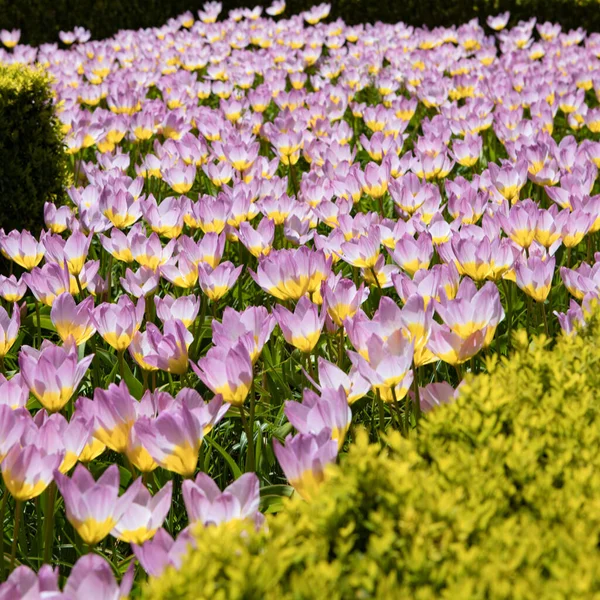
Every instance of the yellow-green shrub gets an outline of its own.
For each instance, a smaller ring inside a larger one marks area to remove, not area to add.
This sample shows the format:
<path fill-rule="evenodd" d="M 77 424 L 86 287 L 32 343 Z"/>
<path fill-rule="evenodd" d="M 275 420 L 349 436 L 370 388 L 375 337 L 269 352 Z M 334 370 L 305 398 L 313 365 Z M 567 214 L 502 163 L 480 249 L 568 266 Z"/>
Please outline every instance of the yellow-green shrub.
<path fill-rule="evenodd" d="M 600 324 L 595 317 L 588 330 L 573 338 L 561 338 L 552 351 L 545 349 L 543 340 L 521 345 L 510 359 L 489 362 L 489 373 L 469 379 L 456 403 L 434 411 L 410 441 L 391 434 L 387 450 L 367 443 L 366 435 L 360 433 L 339 467 L 333 467 L 317 498 L 311 504 L 292 499 L 280 515 L 268 517 L 268 530 L 257 532 L 242 524 L 204 529 L 198 533 L 198 549 L 189 556 L 180 571 L 169 571 L 146 587 L 144 597 L 155 599 L 346 599 L 350 598 L 483 599 L 571 599 L 600 597 L 600 350 Z"/>
<path fill-rule="evenodd" d="M 43 206 L 45 201 L 54 200 L 62 194 L 66 176 L 66 159 L 59 122 L 56 118 L 47 74 L 41 69 L 18 65 L 0 65 L 0 227 L 7 231 L 14 229 L 27 229 L 37 232 L 43 225 Z"/>

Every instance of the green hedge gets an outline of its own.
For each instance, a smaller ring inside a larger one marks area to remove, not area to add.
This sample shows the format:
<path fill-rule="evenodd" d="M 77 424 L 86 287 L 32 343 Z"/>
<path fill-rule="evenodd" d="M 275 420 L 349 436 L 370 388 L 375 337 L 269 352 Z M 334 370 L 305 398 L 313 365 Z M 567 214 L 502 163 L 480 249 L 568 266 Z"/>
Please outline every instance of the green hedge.
<path fill-rule="evenodd" d="M 359 434 L 339 467 L 333 467 L 315 500 L 309 504 L 293 498 L 280 515 L 267 517 L 268 529 L 256 533 L 248 526 L 231 524 L 198 531 L 198 549 L 187 558 L 179 572 L 171 570 L 148 584 L 143 595 L 148 599 L 275 600 L 377 598 L 524 600 L 598 598 L 600 594 L 600 352 L 600 324 L 595 317 L 589 330 L 579 336 L 560 339 L 552 351 L 545 349 L 543 339 L 529 345 L 518 335 L 516 355 L 500 363 L 490 360 L 490 373 L 469 379 L 456 402 L 433 411 L 414 440 L 391 436 L 387 450 L 368 444 L 365 433 Z"/>
<path fill-rule="evenodd" d="M 36 44 L 58 41 L 58 31 L 71 30 L 78 25 L 90 29 L 95 39 L 101 39 L 112 35 L 120 29 L 134 29 L 162 25 L 170 18 L 189 10 L 196 11 L 202 8 L 205 0 L 80 0 L 0 0 L 0 28 L 20 28 L 23 32 L 22 43 Z M 565 29 L 583 27 L 590 31 L 600 31 L 600 15 L 598 0 L 458 0 L 450 2 L 446 0 L 404 0 L 400 2 L 373 2 L 369 0 L 332 0 L 331 18 L 341 17 L 349 24 L 380 21 L 393 23 L 403 21 L 417 26 L 424 25 L 432 26 L 459 24 L 476 17 L 484 17 L 510 9 L 514 22 L 536 16 L 540 22 L 548 20 L 562 23 Z M 298 13 L 320 2 L 320 0 L 288 0 L 285 16 Z M 252 7 L 258 4 L 268 6 L 271 1 L 241 0 L 223 0 L 224 15 L 232 8 L 245 6 Z"/>
<path fill-rule="evenodd" d="M 0 227 L 7 232 L 16 228 L 38 232 L 44 224 L 43 209 L 44 202 L 59 197 L 62 193 L 67 174 L 65 153 L 59 123 L 55 116 L 48 79 L 42 70 L 37 70 L 17 65 L 0 65 L 0 195 L 2 206 L 0 213 Z"/>

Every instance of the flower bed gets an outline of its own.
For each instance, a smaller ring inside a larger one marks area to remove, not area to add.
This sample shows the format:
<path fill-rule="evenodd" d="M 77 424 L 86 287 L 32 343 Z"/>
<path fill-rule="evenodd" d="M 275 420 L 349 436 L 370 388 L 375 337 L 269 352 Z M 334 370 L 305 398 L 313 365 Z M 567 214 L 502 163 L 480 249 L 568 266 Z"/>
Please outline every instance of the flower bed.
<path fill-rule="evenodd" d="M 285 5 L 277 1 L 261 16 L 260 9 L 236 11 L 219 21 L 220 4 L 210 3 L 155 30 L 121 31 L 112 39 L 92 42 L 83 27 L 60 33 L 65 49 L 19 46 L 19 32 L 0 31 L 5 61 L 41 65 L 53 78 L 54 104 L 65 138 L 73 182 L 65 205 L 46 203 L 45 229 L 39 236 L 25 230 L 1 231 L 0 248 L 12 271 L 0 277 L 1 598 L 63 589 L 67 598 L 93 597 L 101 584 L 108 597 L 134 595 L 147 575 L 157 578 L 168 564 L 180 566 L 189 547 L 230 534 L 240 545 L 258 540 L 246 564 L 273 569 L 272 581 L 238 573 L 243 598 L 271 584 L 273 594 L 310 594 L 305 586 L 322 579 L 324 596 L 332 593 L 348 565 L 361 560 L 353 540 L 338 556 L 319 554 L 325 548 L 315 537 L 315 564 L 310 554 L 291 565 L 257 557 L 275 548 L 291 551 L 278 529 L 322 504 L 330 467 L 358 443 L 347 463 L 359 470 L 408 470 L 412 501 L 418 509 L 429 489 L 450 495 L 449 504 L 465 512 L 467 524 L 451 515 L 452 537 L 434 537 L 439 506 L 398 539 L 416 572 L 380 581 L 379 572 L 352 577 L 337 594 L 383 593 L 404 585 L 406 594 L 448 593 L 449 597 L 527 597 L 546 582 L 562 591 L 566 575 L 548 570 L 567 563 L 542 552 L 512 588 L 495 570 L 473 582 L 470 568 L 451 552 L 479 547 L 479 564 L 491 559 L 477 536 L 504 535 L 506 523 L 530 514 L 522 506 L 533 501 L 540 511 L 550 488 L 563 489 L 565 472 L 538 473 L 546 431 L 559 438 L 562 425 L 580 427 L 572 436 L 577 442 L 590 436 L 586 422 L 566 419 L 582 408 L 572 386 L 587 385 L 574 365 L 593 370 L 594 355 L 579 332 L 599 294 L 600 36 L 531 20 L 506 30 L 507 15 L 431 31 L 403 25 L 349 26 L 328 19 L 329 7 L 323 4 L 290 19 L 278 17 Z M 521 350 L 515 363 L 496 375 L 495 365 L 535 334 L 535 348 L 559 339 L 573 380 L 547 366 L 554 359 Z M 368 565 L 399 560 L 376 516 L 344 522 L 377 531 Z M 534 402 L 556 389 L 549 421 L 521 416 L 522 397 Z M 467 499 L 464 479 L 455 488 L 442 485 L 446 451 L 461 459 L 452 481 L 465 477 L 476 488 Z M 228 586 L 229 545 L 201 575 Z M 537 519 L 531 530 L 546 540 L 562 513 Z M 406 450 L 415 465 L 376 452 L 389 445 L 392 457 Z M 503 546 L 499 557 L 527 551 L 526 545 Z M 595 589 L 595 578 L 582 575 L 582 594 Z M 400 516 L 394 499 L 381 519 Z M 437 547 L 442 571 L 429 564 Z M 254 534 L 236 538 L 248 522 Z M 455 557 L 462 571 L 445 570 Z M 480 409 L 465 409 L 479 397 Z"/>

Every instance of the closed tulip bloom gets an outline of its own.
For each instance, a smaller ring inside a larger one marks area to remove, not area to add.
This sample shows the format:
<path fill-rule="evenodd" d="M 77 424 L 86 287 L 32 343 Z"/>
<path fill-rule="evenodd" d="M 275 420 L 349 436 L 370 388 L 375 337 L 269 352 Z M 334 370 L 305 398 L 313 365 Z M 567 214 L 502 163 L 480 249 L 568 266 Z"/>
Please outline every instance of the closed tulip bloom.
<path fill-rule="evenodd" d="M 425 387 L 419 387 L 420 408 L 422 412 L 428 412 L 440 405 L 449 403 L 455 400 L 457 394 L 455 389 L 451 385 L 446 382 L 427 384 Z"/>
<path fill-rule="evenodd" d="M 472 280 L 466 278 L 461 282 L 457 296 L 453 299 L 442 298 L 435 303 L 435 310 L 452 332 L 465 339 L 477 331 L 483 331 L 485 335 L 484 346 L 488 346 L 493 339 L 497 325 L 504 319 L 504 312 L 496 284 L 488 282 L 478 290 Z"/>
<path fill-rule="evenodd" d="M 239 229 L 237 234 L 240 241 L 252 255 L 256 257 L 268 255 L 272 248 L 275 230 L 275 225 L 272 219 L 264 218 L 259 224 L 255 230 L 250 223 L 246 222 L 240 223 Z"/>
<path fill-rule="evenodd" d="M 410 275 L 413 276 L 418 271 L 422 269 L 427 270 L 433 257 L 433 246 L 431 236 L 426 233 L 422 233 L 416 241 L 411 235 L 404 235 L 396 244 L 393 250 L 389 252 L 394 262 Z"/>
<path fill-rule="evenodd" d="M 70 282 L 70 276 L 67 268 L 55 263 L 49 263 L 40 268 L 35 268 L 29 273 L 23 274 L 23 279 L 37 300 L 50 307 L 56 298 L 64 292 L 69 292 L 71 287 Z"/>
<path fill-rule="evenodd" d="M 0 464 L 14 445 L 18 444 L 26 429 L 31 423 L 31 418 L 28 412 L 15 410 L 8 405 L 4 403 L 0 405 Z M 6 384 L 5 382 L 0 388 L 1 390 Z"/>
<path fill-rule="evenodd" d="M 189 527 L 180 532 L 180 533 L 175 541 L 166 530 L 162 528 L 158 530 L 154 537 L 141 546 L 132 542 L 132 549 L 135 556 L 146 573 L 153 577 L 157 577 L 161 575 L 166 568 L 170 566 L 179 569 L 184 559 L 192 548 L 196 545 L 192 531 Z"/>
<path fill-rule="evenodd" d="M 128 598 L 133 585 L 134 571 L 134 563 L 130 564 L 119 585 L 116 580 L 111 565 L 100 555 L 90 553 L 80 557 L 73 567 L 67 580 L 63 591 L 65 598 L 81 600 L 94 598 L 100 600 L 119 600 Z"/>
<path fill-rule="evenodd" d="M 536 236 L 538 213 L 537 205 L 531 201 L 524 201 L 517 204 L 511 208 L 507 216 L 499 213 L 500 222 L 506 234 L 519 246 L 526 249 L 532 244 Z"/>
<path fill-rule="evenodd" d="M 257 272 L 249 270 L 252 277 L 258 285 L 268 293 L 280 300 L 297 300 L 307 293 L 310 282 L 311 250 L 304 246 L 296 250 L 274 250 L 266 257 L 259 261 Z"/>
<path fill-rule="evenodd" d="M 9 316 L 8 312 L 2 307 L 0 305 L 0 358 L 4 358 L 11 348 L 16 340 L 19 331 L 21 316 L 20 310 L 16 302 L 13 306 L 12 316 Z"/>
<path fill-rule="evenodd" d="M 196 176 L 196 167 L 193 165 L 184 165 L 180 163 L 179 165 L 171 168 L 164 169 L 163 174 L 163 179 L 171 188 L 175 192 L 179 194 L 185 194 L 191 190 Z"/>
<path fill-rule="evenodd" d="M 148 323 L 144 333 L 137 332 L 129 348 L 131 355 L 143 369 L 148 365 L 154 368 L 179 375 L 185 374 L 188 369 L 188 349 L 194 338 L 182 322 L 172 320 L 164 323 L 164 334 L 153 323 Z M 144 335 L 147 339 L 147 344 L 138 343 L 138 339 Z"/>
<path fill-rule="evenodd" d="M 428 344 L 428 348 L 441 360 L 454 366 L 459 365 L 469 360 L 474 356 L 483 348 L 486 336 L 486 330 L 478 330 L 464 338 L 455 333 L 447 325 L 440 325 L 434 322 L 432 328 L 432 332 Z"/>
<path fill-rule="evenodd" d="M 321 294 L 323 298 L 323 303 L 329 316 L 338 327 L 342 326 L 345 319 L 353 317 L 356 313 L 362 304 L 369 296 L 369 290 L 364 288 L 364 283 L 357 289 L 353 281 L 346 279 L 340 279 L 332 284 L 329 282 L 323 282 L 322 287 Z"/>
<path fill-rule="evenodd" d="M 175 238 L 180 235 L 184 224 L 184 215 L 187 209 L 188 198 L 170 197 L 166 198 L 158 205 L 154 197 L 151 195 L 145 200 L 141 200 L 144 218 L 154 232 L 160 236 L 171 238 Z M 195 167 L 191 167 L 195 173 Z"/>
<path fill-rule="evenodd" d="M 69 223 L 73 217 L 73 213 L 70 207 L 65 205 L 58 207 L 53 203 L 49 202 L 45 202 L 44 207 L 44 221 L 47 228 L 54 234 L 59 234 L 67 230 Z"/>
<path fill-rule="evenodd" d="M 349 406 L 366 395 L 370 390 L 370 383 L 360 373 L 356 367 L 352 367 L 348 374 L 332 363 L 320 357 L 318 361 L 319 384 L 317 387 L 323 392 L 326 390 L 334 392 L 342 387 L 346 395 Z"/>
<path fill-rule="evenodd" d="M 342 259 L 349 264 L 353 266 L 365 269 L 369 269 L 374 267 L 380 254 L 381 246 L 378 232 L 373 228 L 367 236 L 362 236 L 356 241 L 349 241 L 342 244 Z"/>
<path fill-rule="evenodd" d="M 555 265 L 555 258 L 551 257 L 544 259 L 538 256 L 533 255 L 526 259 L 521 260 L 516 263 L 515 268 L 516 282 L 518 287 L 537 302 L 545 302 L 549 294 L 551 288 Z"/>
<path fill-rule="evenodd" d="M 60 600 L 61 596 L 58 585 L 58 578 L 59 574 L 58 569 L 54 569 L 49 565 L 46 564 L 41 567 L 38 574 L 29 567 L 22 565 L 18 567 L 11 573 L 6 581 L 0 585 L 0 600 L 10 600 L 18 598 L 24 600 L 33 600 L 41 598 L 56 598 Z"/>
<path fill-rule="evenodd" d="M 252 306 L 239 313 L 230 307 L 224 309 L 221 323 L 214 319 L 211 324 L 214 345 L 224 348 L 230 348 L 237 345 L 241 341 L 245 346 L 250 356 L 253 365 L 260 355 L 264 346 L 269 339 L 276 324 L 275 316 L 269 313 L 265 306 Z"/>
<path fill-rule="evenodd" d="M 29 399 L 29 389 L 22 377 L 21 373 L 17 373 L 7 380 L 5 376 L 0 374 L 0 405 L 6 405 L 14 410 L 20 408 L 25 408 Z"/>
<path fill-rule="evenodd" d="M 259 480 L 255 473 L 245 473 L 221 492 L 216 483 L 206 473 L 199 473 L 194 481 L 190 480 L 184 481 L 182 487 L 184 501 L 190 523 L 202 523 L 205 527 L 230 522 L 234 520 L 251 520 L 258 526 L 264 521 L 264 517 L 259 511 Z"/>
<path fill-rule="evenodd" d="M 241 406 L 248 394 L 253 378 L 253 366 L 250 355 L 246 347 L 241 342 L 231 348 L 214 347 L 209 350 L 205 357 L 201 358 L 196 366 L 193 362 L 192 367 L 198 376 L 213 393 L 222 395 L 225 402 L 230 403 L 235 406 Z"/>
<path fill-rule="evenodd" d="M 130 227 L 142 217 L 142 203 L 129 192 L 123 188 L 111 193 L 106 187 L 102 193 L 100 198 L 99 205 L 102 214 L 109 219 L 114 226 L 119 229 L 124 229 Z"/>
<path fill-rule="evenodd" d="M 17 442 L 8 452 L 1 464 L 2 476 L 7 489 L 16 500 L 25 501 L 38 496 L 44 491 L 53 480 L 55 471 L 62 462 L 64 455 L 64 450 L 57 452 L 52 452 L 40 445 L 32 442 L 22 446 Z"/>
<path fill-rule="evenodd" d="M 58 488 L 64 500 L 67 518 L 84 542 L 90 546 L 94 546 L 108 535 L 132 504 L 142 485 L 141 479 L 137 479 L 126 491 L 123 495 L 119 497 L 120 476 L 118 466 L 113 464 L 95 481 L 90 472 L 83 465 L 77 465 L 71 478 L 57 471 L 55 477 Z"/>
<path fill-rule="evenodd" d="M 367 342 L 368 360 L 356 353 L 349 352 L 349 356 L 363 377 L 369 381 L 374 391 L 378 392 L 384 402 L 390 403 L 401 400 L 407 393 L 413 379 L 413 374 L 411 367 L 413 360 L 414 348 L 413 344 L 407 341 L 401 330 L 397 330 L 384 342 L 378 335 L 373 334 Z"/>
<path fill-rule="evenodd" d="M 352 415 L 344 388 L 340 386 L 337 390 L 323 389 L 320 396 L 308 388 L 304 390 L 302 403 L 291 401 L 285 402 L 285 414 L 289 421 L 299 433 L 317 435 L 325 429 L 330 430 L 332 439 L 337 441 L 339 450 L 343 445 L 345 437 L 351 423 Z"/>
<path fill-rule="evenodd" d="M 6 235 L 0 236 L 0 251 L 8 258 L 16 263 L 20 266 L 29 271 L 38 265 L 45 255 L 45 247 L 43 242 L 43 238 L 39 241 L 34 238 L 32 234 L 25 230 L 21 232 L 14 230 Z"/>
<path fill-rule="evenodd" d="M 132 237 L 130 247 L 134 260 L 139 264 L 155 271 L 170 259 L 174 251 L 176 240 L 172 239 L 163 247 L 159 237 L 156 233 L 152 233 L 147 239 L 143 232 Z"/>
<path fill-rule="evenodd" d="M 121 285 L 126 292 L 137 298 L 147 297 L 152 295 L 156 290 L 160 282 L 160 273 L 146 267 L 140 267 L 136 273 L 130 269 L 126 269 L 125 276 L 120 278 Z"/>
<path fill-rule="evenodd" d="M 194 287 L 198 280 L 198 266 L 185 254 L 180 254 L 176 257 L 174 257 L 160 267 L 160 275 L 177 287 L 185 289 L 190 289 Z"/>
<path fill-rule="evenodd" d="M 23 278 L 18 279 L 13 275 L 6 277 L 0 274 L 0 295 L 6 302 L 13 303 L 21 300 L 27 291 L 27 284 Z"/>
<path fill-rule="evenodd" d="M 225 415 L 230 407 L 229 403 L 224 403 L 222 396 L 218 395 L 214 396 L 210 402 L 205 402 L 202 397 L 196 390 L 189 388 L 184 388 L 176 395 L 176 402 L 182 402 L 189 409 L 200 425 L 204 435 L 208 434 Z"/>
<path fill-rule="evenodd" d="M 54 302 L 50 314 L 51 320 L 58 334 L 64 343 L 71 336 L 77 345 L 81 345 L 92 337 L 96 331 L 95 327 L 92 320 L 92 313 L 94 306 L 94 301 L 93 297 L 88 297 L 84 301 L 77 305 L 73 297 L 68 293 L 63 293 Z"/>
<path fill-rule="evenodd" d="M 136 332 L 140 329 L 144 314 L 145 308 L 144 298 L 140 298 L 136 306 L 128 296 L 121 296 L 116 303 L 104 303 L 96 307 L 93 313 L 92 319 L 97 330 L 106 342 L 118 351 L 124 351 L 129 345 Z"/>
<path fill-rule="evenodd" d="M 92 233 L 86 236 L 79 231 L 75 231 L 67 240 L 63 249 L 64 259 L 71 275 L 78 276 L 81 272 L 87 259 L 88 253 L 92 238 Z"/>
<path fill-rule="evenodd" d="M 140 486 L 137 493 L 129 507 L 120 518 L 111 532 L 114 537 L 127 543 L 142 544 L 152 538 L 162 525 L 170 508 L 172 492 L 172 481 L 168 481 L 153 497 L 144 485 Z"/>
<path fill-rule="evenodd" d="M 125 382 L 121 381 L 119 385 L 110 384 L 107 390 L 96 388 L 94 392 L 94 400 L 88 402 L 85 406 L 90 412 L 95 424 L 94 437 L 116 452 L 122 453 L 126 451 L 129 431 L 137 419 L 137 402 L 130 394 Z"/>
<path fill-rule="evenodd" d="M 158 318 L 164 323 L 171 320 L 179 320 L 188 328 L 193 324 L 198 314 L 200 307 L 200 299 L 194 295 L 183 296 L 176 298 L 168 294 L 164 298 L 154 296 L 154 301 Z"/>
<path fill-rule="evenodd" d="M 287 342 L 307 354 L 312 352 L 320 337 L 325 320 L 326 310 L 319 311 L 319 307 L 306 297 L 302 297 L 298 302 L 293 312 L 292 312 L 280 305 L 274 307 L 273 312 Z"/>
<path fill-rule="evenodd" d="M 518 200 L 520 191 L 527 181 L 528 168 L 528 164 L 526 160 L 522 160 L 513 165 L 509 163 L 499 166 L 494 163 L 490 163 L 488 167 L 492 184 L 493 184 L 501 195 L 513 205 Z"/>
<path fill-rule="evenodd" d="M 309 501 L 315 496 L 319 486 L 325 478 L 325 469 L 327 465 L 335 461 L 338 453 L 338 443 L 331 438 L 331 432 L 326 429 L 317 435 L 309 434 L 288 435 L 283 446 L 277 439 L 273 441 L 274 451 L 278 461 L 289 482 L 303 499 Z"/>
<path fill-rule="evenodd" d="M 68 343 L 62 347 L 54 345 L 48 340 L 44 340 L 39 351 L 26 345 L 21 348 L 18 359 L 22 377 L 27 384 L 31 392 L 49 412 L 56 412 L 61 410 L 72 397 L 84 376 L 92 360 L 94 355 L 89 355 L 78 361 L 77 347 Z"/>
<path fill-rule="evenodd" d="M 237 267 L 232 263 L 228 261 L 219 265 L 213 269 L 209 266 L 201 263 L 198 268 L 199 280 L 200 287 L 206 296 L 214 302 L 220 300 L 235 284 L 243 268 L 243 264 Z"/>
<path fill-rule="evenodd" d="M 168 470 L 179 474 L 187 478 L 193 475 L 197 466 L 199 449 L 203 438 L 203 429 L 186 405 L 173 406 L 162 412 L 154 419 L 143 416 L 135 423 L 135 431 L 141 442 L 158 465 Z"/>
<path fill-rule="evenodd" d="M 131 243 L 134 237 L 141 233 L 137 223 L 128 233 L 127 235 L 118 229 L 117 228 L 113 228 L 110 233 L 110 238 L 101 234 L 97 236 L 100 240 L 102 247 L 116 259 L 128 263 L 132 263 L 134 259 L 131 249 Z"/>
<path fill-rule="evenodd" d="M 381 165 L 371 162 L 366 165 L 364 172 L 358 171 L 357 174 L 364 193 L 373 198 L 380 198 L 387 192 L 390 175 L 390 170 L 388 164 L 384 161 Z"/>

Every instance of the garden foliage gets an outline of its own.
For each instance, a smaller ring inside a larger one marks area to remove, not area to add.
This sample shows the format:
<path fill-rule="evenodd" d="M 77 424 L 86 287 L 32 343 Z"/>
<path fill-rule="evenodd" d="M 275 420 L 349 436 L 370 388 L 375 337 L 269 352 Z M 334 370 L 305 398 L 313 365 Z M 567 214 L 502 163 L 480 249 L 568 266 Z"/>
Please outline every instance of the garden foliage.
<path fill-rule="evenodd" d="M 599 552 L 600 526 L 600 375 L 599 322 L 597 317 L 581 335 L 560 338 L 554 350 L 546 350 L 544 337 L 528 345 L 525 336 L 517 335 L 517 351 L 510 359 L 489 360 L 489 373 L 468 378 L 457 401 L 431 413 L 411 440 L 392 434 L 387 450 L 369 442 L 360 430 L 340 466 L 331 467 L 328 480 L 312 503 L 291 499 L 282 514 L 268 517 L 268 527 L 256 532 L 251 526 L 228 524 L 198 531 L 198 547 L 177 572 L 170 570 L 147 586 L 145 597 L 155 600 L 181 598 L 241 599 L 444 598 L 496 599 L 595 598 L 600 591 Z"/>
<path fill-rule="evenodd" d="M 47 75 L 41 70 L 21 65 L 0 65 L 0 195 L 2 202 L 0 213 L 0 228 L 9 231 L 15 228 L 32 230 L 37 233 L 44 225 L 43 208 L 45 201 L 54 200 L 63 193 L 63 187 L 66 182 L 66 159 L 59 122 L 55 117 L 51 91 Z"/>

